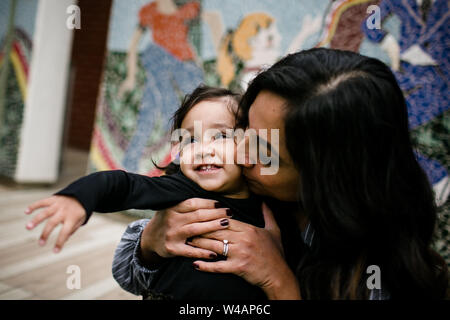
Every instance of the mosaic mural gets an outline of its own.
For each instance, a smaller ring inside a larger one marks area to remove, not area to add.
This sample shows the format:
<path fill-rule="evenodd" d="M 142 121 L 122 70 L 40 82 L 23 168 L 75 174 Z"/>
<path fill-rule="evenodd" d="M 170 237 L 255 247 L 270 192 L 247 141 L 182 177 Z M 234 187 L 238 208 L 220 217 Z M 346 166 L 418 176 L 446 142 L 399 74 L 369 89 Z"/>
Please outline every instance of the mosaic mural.
<path fill-rule="evenodd" d="M 436 247 L 450 264 L 450 209 L 448 173 L 450 169 L 450 118 L 448 89 L 450 73 L 449 49 L 450 45 L 450 17 L 449 2 L 445 0 L 327 0 L 308 1 L 288 0 L 200 0 L 138 0 L 122 1 L 114 0 L 112 9 L 105 67 L 89 159 L 89 171 L 123 169 L 152 176 L 162 174 L 152 163 L 166 164 L 170 159 L 170 150 L 168 130 L 170 117 L 184 95 L 201 83 L 244 90 L 251 79 L 261 70 L 272 64 L 287 53 L 314 47 L 328 47 L 355 51 L 378 58 L 390 65 L 406 97 L 412 137 L 417 146 L 417 157 L 434 188 L 439 209 L 439 223 L 436 235 Z M 0 2 L 0 175 L 14 177 L 31 56 L 34 22 L 38 1 L 6 0 Z M 373 28 L 367 21 L 379 18 L 379 26 Z M 15 14 L 11 17 L 13 2 L 16 6 Z"/>
<path fill-rule="evenodd" d="M 236 90 L 245 90 L 248 82 L 260 71 L 288 53 L 313 47 L 328 47 L 355 51 L 379 58 L 391 66 L 407 99 L 411 131 L 417 146 L 417 156 L 435 189 L 440 221 L 436 246 L 449 262 L 449 217 L 450 213 L 448 172 L 450 168 L 450 118 L 448 89 L 450 72 L 449 51 L 449 2 L 445 0 L 329 0 L 308 1 L 286 0 L 281 1 L 263 0 L 207 0 L 197 1 L 157 0 L 153 1 L 135 0 L 131 1 L 114 1 L 109 35 L 107 59 L 90 156 L 90 170 L 123 169 L 153 176 L 161 174 L 151 161 L 164 165 L 170 160 L 168 128 L 170 116 L 177 107 L 182 96 L 201 83 L 232 88 Z M 366 20 L 376 18 L 379 13 L 379 28 L 370 28 Z"/>

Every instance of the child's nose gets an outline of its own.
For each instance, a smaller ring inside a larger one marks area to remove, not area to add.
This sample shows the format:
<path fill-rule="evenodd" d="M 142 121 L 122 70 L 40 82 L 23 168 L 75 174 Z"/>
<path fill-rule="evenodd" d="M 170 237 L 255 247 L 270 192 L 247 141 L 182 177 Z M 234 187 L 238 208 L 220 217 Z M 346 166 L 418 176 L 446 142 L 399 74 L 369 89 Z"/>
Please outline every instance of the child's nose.
<path fill-rule="evenodd" d="M 204 158 L 209 157 L 214 157 L 215 155 L 215 150 L 211 143 L 202 143 L 198 151 L 200 151 L 195 155 L 198 157 Z"/>

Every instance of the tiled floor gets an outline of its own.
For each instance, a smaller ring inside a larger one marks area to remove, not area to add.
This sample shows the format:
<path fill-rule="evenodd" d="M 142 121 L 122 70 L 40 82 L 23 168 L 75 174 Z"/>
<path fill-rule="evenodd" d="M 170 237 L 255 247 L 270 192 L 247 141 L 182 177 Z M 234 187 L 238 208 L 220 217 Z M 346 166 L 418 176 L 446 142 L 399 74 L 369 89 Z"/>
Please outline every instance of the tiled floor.
<path fill-rule="evenodd" d="M 53 232 L 46 246 L 40 247 L 37 242 L 43 228 L 43 224 L 30 232 L 24 226 L 31 218 L 23 213 L 27 205 L 35 201 L 50 195 L 74 179 L 85 174 L 87 153 L 73 150 L 67 150 L 64 155 L 63 162 L 63 169 L 58 183 L 51 186 L 21 186 L 0 180 L 0 300 L 9 299 L 141 299 L 120 288 L 113 278 L 111 272 L 111 264 L 115 248 L 127 224 L 136 218 L 118 214 L 94 214 L 87 225 L 80 228 L 69 240 L 59 254 L 53 254 L 52 247 L 55 242 L 59 228 Z M 80 284 L 80 289 L 69 289 L 71 281 L 75 275 L 70 270 L 70 266 L 79 266 Z"/>

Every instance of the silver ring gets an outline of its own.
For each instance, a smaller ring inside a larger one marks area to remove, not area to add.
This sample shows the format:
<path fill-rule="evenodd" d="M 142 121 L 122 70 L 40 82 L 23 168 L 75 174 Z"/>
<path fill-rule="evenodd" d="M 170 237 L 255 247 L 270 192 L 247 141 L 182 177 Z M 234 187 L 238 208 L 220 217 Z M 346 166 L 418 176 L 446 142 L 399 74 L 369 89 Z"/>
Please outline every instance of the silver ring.
<path fill-rule="evenodd" d="M 222 255 L 225 257 L 227 257 L 229 244 L 228 245 L 229 241 L 227 240 L 223 240 L 223 244 L 224 244 Z"/>

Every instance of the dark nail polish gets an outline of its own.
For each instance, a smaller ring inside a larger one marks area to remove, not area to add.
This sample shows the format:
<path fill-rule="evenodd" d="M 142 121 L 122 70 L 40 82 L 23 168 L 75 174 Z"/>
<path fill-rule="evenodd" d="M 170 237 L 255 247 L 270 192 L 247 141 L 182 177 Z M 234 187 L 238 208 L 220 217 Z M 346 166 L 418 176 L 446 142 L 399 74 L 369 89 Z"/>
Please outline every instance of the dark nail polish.
<path fill-rule="evenodd" d="M 213 253 L 212 253 L 208 256 L 212 259 L 213 259 L 217 257 L 217 255 Z"/>
<path fill-rule="evenodd" d="M 226 211 L 227 216 L 231 217 L 232 216 L 232 212 L 231 209 L 227 208 Z"/>
<path fill-rule="evenodd" d="M 199 265 L 195 263 L 193 263 L 193 267 L 196 269 L 199 269 Z"/>
<path fill-rule="evenodd" d="M 220 202 L 215 202 L 214 207 L 217 208 L 222 208 L 223 207 Z"/>
<path fill-rule="evenodd" d="M 229 222 L 228 219 L 224 219 L 220 220 L 220 222 L 221 226 L 228 226 Z"/>

